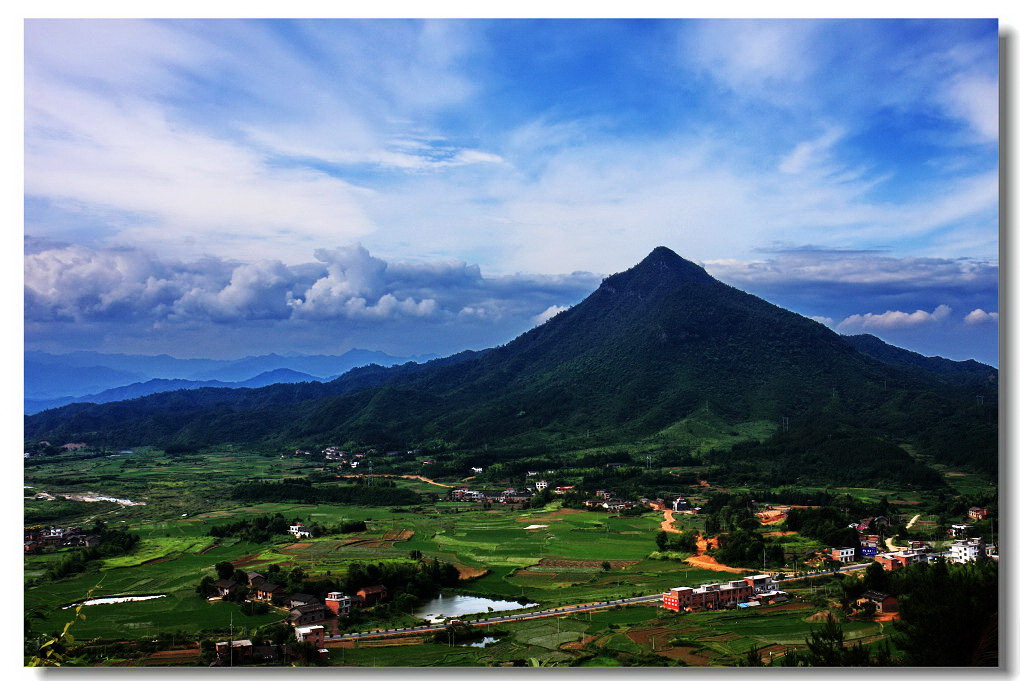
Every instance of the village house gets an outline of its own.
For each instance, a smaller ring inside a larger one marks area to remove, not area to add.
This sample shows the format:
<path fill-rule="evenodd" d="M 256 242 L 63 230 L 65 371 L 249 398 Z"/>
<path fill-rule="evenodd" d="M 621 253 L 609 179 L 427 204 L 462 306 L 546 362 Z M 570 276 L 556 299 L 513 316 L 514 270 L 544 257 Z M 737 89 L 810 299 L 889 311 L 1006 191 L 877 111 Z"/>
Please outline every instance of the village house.
<path fill-rule="evenodd" d="M 449 494 L 450 500 L 459 501 L 483 501 L 485 497 L 484 493 L 477 491 L 464 488 L 452 490 Z"/>
<path fill-rule="evenodd" d="M 288 600 L 289 607 L 293 608 L 305 605 L 311 605 L 320 604 L 320 601 L 316 597 L 309 594 L 301 593 L 295 593 L 290 596 Z"/>
<path fill-rule="evenodd" d="M 349 616 L 351 611 L 352 603 L 352 599 L 341 592 L 330 592 L 325 599 L 325 606 L 336 616 Z"/>
<path fill-rule="evenodd" d="M 325 644 L 325 628 L 321 625 L 306 625 L 295 627 L 295 636 L 298 642 L 309 642 L 315 644 L 319 649 Z"/>
<path fill-rule="evenodd" d="M 769 601 L 787 597 L 785 592 L 773 590 L 773 579 L 767 575 L 757 575 L 722 583 L 703 584 L 697 587 L 676 587 L 663 594 L 663 607 L 677 612 L 731 608 L 752 600 Z"/>
<path fill-rule="evenodd" d="M 957 523 L 959 524 L 952 524 L 950 528 L 947 532 L 951 537 L 957 538 L 966 536 L 968 532 L 973 526 L 969 524 Z"/>
<path fill-rule="evenodd" d="M 256 589 L 262 584 L 266 581 L 265 576 L 259 573 L 253 571 L 247 573 L 248 585 Z"/>
<path fill-rule="evenodd" d="M 217 590 L 218 595 L 222 598 L 228 597 L 234 594 L 237 588 L 237 583 L 230 579 L 223 579 L 215 582 L 214 586 Z"/>
<path fill-rule="evenodd" d="M 892 571 L 913 563 L 925 561 L 927 558 L 925 551 L 914 549 L 904 549 L 894 552 L 889 552 L 878 554 L 874 558 L 884 569 Z"/>
<path fill-rule="evenodd" d="M 288 618 L 289 623 L 296 626 L 323 621 L 328 618 L 328 610 L 320 603 L 304 605 L 291 608 Z"/>
<path fill-rule="evenodd" d="M 898 602 L 896 598 L 885 593 L 872 590 L 866 590 L 856 602 L 860 606 L 867 602 L 871 602 L 875 604 L 877 613 L 890 613 L 897 612 L 898 608 Z"/>
<path fill-rule="evenodd" d="M 356 593 L 363 601 L 366 606 L 371 606 L 385 599 L 387 595 L 387 589 L 381 585 L 376 585 L 359 589 Z"/>
<path fill-rule="evenodd" d="M 545 490 L 548 486 L 548 482 L 544 480 L 540 480 L 535 482 L 535 488 L 539 491 Z"/>
<path fill-rule="evenodd" d="M 673 511 L 678 511 L 685 510 L 688 506 L 688 502 L 681 496 L 671 502 Z"/>
<path fill-rule="evenodd" d="M 471 472 L 474 474 L 479 474 L 483 472 L 483 467 L 471 467 Z"/>
<path fill-rule="evenodd" d="M 272 600 L 273 597 L 278 596 L 282 596 L 284 592 L 284 588 L 281 586 L 271 582 L 263 581 L 256 591 L 256 599 L 261 600 Z"/>
<path fill-rule="evenodd" d="M 950 545 L 948 561 L 954 563 L 961 563 L 974 562 L 985 558 L 994 553 L 994 546 L 986 546 L 985 542 L 980 538 L 971 538 L 973 539 L 959 540 L 955 541 Z"/>
<path fill-rule="evenodd" d="M 241 663 L 251 661 L 253 654 L 253 645 L 251 640 L 247 639 L 241 640 L 215 642 L 215 648 L 217 657 L 226 660 L 230 659 L 235 663 Z"/>
<path fill-rule="evenodd" d="M 574 486 L 559 486 L 554 489 L 554 494 L 565 494 L 570 491 L 574 489 Z"/>
<path fill-rule="evenodd" d="M 831 557 L 832 559 L 842 563 L 848 563 L 854 561 L 856 550 L 854 547 L 840 547 L 831 549 Z"/>
<path fill-rule="evenodd" d="M 981 507 L 972 507 L 968 509 L 968 519 L 975 521 L 980 521 L 986 519 L 989 515 L 989 509 Z"/>
<path fill-rule="evenodd" d="M 304 538 L 311 538 L 311 532 L 305 525 L 298 523 L 300 524 L 290 525 L 288 532 L 294 536 L 299 539 Z"/>

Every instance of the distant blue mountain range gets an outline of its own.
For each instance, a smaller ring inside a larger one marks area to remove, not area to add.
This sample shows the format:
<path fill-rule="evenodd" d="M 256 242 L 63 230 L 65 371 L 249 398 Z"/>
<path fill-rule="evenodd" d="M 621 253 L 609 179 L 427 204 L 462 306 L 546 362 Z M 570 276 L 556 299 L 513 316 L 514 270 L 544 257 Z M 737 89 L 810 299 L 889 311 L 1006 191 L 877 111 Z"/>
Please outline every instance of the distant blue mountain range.
<path fill-rule="evenodd" d="M 135 398 L 160 392 L 207 387 L 261 387 L 272 384 L 330 380 L 356 367 L 371 365 L 391 366 L 411 361 L 422 362 L 434 359 L 435 355 L 400 357 L 377 351 L 353 349 L 341 355 L 277 355 L 251 356 L 233 360 L 181 359 L 166 355 L 108 354 L 84 351 L 58 355 L 37 351 L 25 352 L 25 413 L 32 414 L 43 410 L 78 402 L 102 403 Z"/>

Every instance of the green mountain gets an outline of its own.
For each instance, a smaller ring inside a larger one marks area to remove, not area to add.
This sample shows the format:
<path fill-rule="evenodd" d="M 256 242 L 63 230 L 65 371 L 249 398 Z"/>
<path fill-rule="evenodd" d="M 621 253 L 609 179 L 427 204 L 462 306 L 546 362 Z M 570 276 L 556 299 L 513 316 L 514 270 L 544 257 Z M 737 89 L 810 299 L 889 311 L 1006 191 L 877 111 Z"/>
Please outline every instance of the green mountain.
<path fill-rule="evenodd" d="M 703 414 L 728 425 L 764 420 L 798 430 L 824 418 L 866 436 L 920 444 L 929 426 L 975 407 L 975 394 L 984 396 L 983 412 L 995 411 L 996 386 L 960 382 L 917 366 L 906 366 L 861 352 L 848 340 L 818 323 L 722 283 L 668 249 L 659 247 L 632 269 L 609 277 L 585 300 L 503 346 L 426 363 L 355 370 L 330 383 L 275 386 L 260 389 L 180 391 L 104 405 L 74 405 L 26 417 L 26 438 L 107 442 L 111 444 L 166 443 L 211 444 L 234 441 L 352 441 L 396 449 L 436 439 L 467 449 L 489 447 L 493 456 L 640 441 Z M 974 452 L 974 459 L 995 460 L 994 443 L 990 451 Z"/>

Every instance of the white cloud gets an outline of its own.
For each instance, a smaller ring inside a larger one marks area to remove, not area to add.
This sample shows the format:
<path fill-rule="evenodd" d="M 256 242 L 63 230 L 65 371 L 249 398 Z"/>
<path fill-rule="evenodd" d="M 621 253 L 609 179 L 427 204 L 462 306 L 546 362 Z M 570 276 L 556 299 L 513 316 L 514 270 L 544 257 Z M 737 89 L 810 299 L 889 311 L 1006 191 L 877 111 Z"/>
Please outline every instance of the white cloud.
<path fill-rule="evenodd" d="M 999 134 L 999 102 L 998 81 L 995 76 L 975 73 L 957 76 L 949 83 L 943 95 L 943 100 L 947 110 L 950 114 L 966 121 L 975 132 L 986 142 L 997 142 Z"/>
<path fill-rule="evenodd" d="M 818 60 L 811 58 L 810 47 L 820 25 L 815 21 L 735 20 L 719 20 L 699 23 L 692 44 L 693 50 L 689 56 L 732 89 L 743 92 L 773 92 L 776 97 L 787 95 L 787 86 L 805 81 L 813 72 Z"/>
<path fill-rule="evenodd" d="M 787 156 L 783 158 L 778 167 L 780 172 L 788 174 L 798 174 L 810 168 L 815 167 L 826 160 L 832 147 L 843 137 L 844 133 L 841 129 L 830 129 L 817 138 L 799 143 Z"/>
<path fill-rule="evenodd" d="M 824 316 L 810 316 L 809 318 L 827 326 L 831 326 L 834 322 L 833 318 Z"/>
<path fill-rule="evenodd" d="M 923 310 L 917 310 L 912 313 L 891 310 L 880 314 L 868 313 L 849 316 L 839 323 L 838 328 L 842 330 L 863 329 L 889 329 L 914 327 L 925 324 L 940 322 L 948 318 L 951 313 L 951 308 L 945 304 L 937 306 L 931 313 Z"/>
<path fill-rule="evenodd" d="M 969 324 L 997 323 L 1000 315 L 996 312 L 985 312 L 983 309 L 977 308 L 968 313 L 965 317 L 964 321 Z"/>
<path fill-rule="evenodd" d="M 730 283 L 746 286 L 779 285 L 799 286 L 835 283 L 902 289 L 997 289 L 999 269 L 997 263 L 961 258 L 900 258 L 873 252 L 860 252 L 807 248 L 780 252 L 770 258 L 761 260 L 719 259 L 705 261 L 705 267 L 712 274 Z"/>
<path fill-rule="evenodd" d="M 532 318 L 532 319 L 536 325 L 542 324 L 558 314 L 570 308 L 568 306 L 551 305 L 542 312 Z"/>
<path fill-rule="evenodd" d="M 161 258 L 137 249 L 95 249 L 77 245 L 50 245 L 34 239 L 25 260 L 26 320 L 32 323 L 67 321 L 153 322 L 177 324 L 212 322 L 240 323 L 261 320 L 288 320 L 304 323 L 344 320 L 379 322 L 398 319 L 465 320 L 491 324 L 516 320 L 525 324 L 539 311 L 557 308 L 550 300 L 571 301 L 593 289 L 599 278 L 584 272 L 572 275 L 483 277 L 478 266 L 455 261 L 389 262 L 373 256 L 361 245 L 316 250 L 317 263 L 288 266 L 276 259 L 243 263 L 212 259 L 189 262 Z"/>

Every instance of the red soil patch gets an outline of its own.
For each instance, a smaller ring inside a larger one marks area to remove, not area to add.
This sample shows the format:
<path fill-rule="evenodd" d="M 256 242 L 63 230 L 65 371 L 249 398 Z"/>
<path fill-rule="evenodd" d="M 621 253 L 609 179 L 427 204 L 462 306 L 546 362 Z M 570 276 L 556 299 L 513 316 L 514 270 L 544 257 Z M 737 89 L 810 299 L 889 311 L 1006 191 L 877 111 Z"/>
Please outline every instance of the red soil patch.
<path fill-rule="evenodd" d="M 312 546 L 312 542 L 299 542 L 288 545 L 281 550 L 288 551 L 294 551 L 306 549 Z"/>
<path fill-rule="evenodd" d="M 415 530 L 390 530 L 385 533 L 382 539 L 386 541 L 406 541 L 413 537 Z"/>
<path fill-rule="evenodd" d="M 147 666 L 161 666 L 180 665 L 185 664 L 190 665 L 195 663 L 201 655 L 201 650 L 196 647 L 192 649 L 159 651 L 148 656 L 140 661 L 140 665 Z"/>
<path fill-rule="evenodd" d="M 654 636 L 657 647 L 666 645 L 673 632 L 669 629 L 665 628 L 651 628 L 649 629 L 632 629 L 625 635 L 633 642 L 639 644 L 649 644 Z"/>
<path fill-rule="evenodd" d="M 374 647 L 388 647 L 406 645 L 415 645 L 424 643 L 426 637 L 420 636 L 400 636 L 398 637 L 391 637 L 369 640 L 361 640 L 357 642 L 357 648 Z M 350 649 L 355 647 L 355 641 L 334 641 L 325 643 L 325 647 L 330 648 L 346 648 Z"/>
<path fill-rule="evenodd" d="M 762 536 L 768 537 L 779 536 L 786 536 L 795 535 L 798 533 L 795 531 L 771 531 L 769 532 L 762 533 Z"/>
<path fill-rule="evenodd" d="M 760 512 L 755 514 L 761 523 L 762 525 L 777 524 L 782 522 L 787 518 L 787 514 L 784 511 L 774 510 Z"/>
<path fill-rule="evenodd" d="M 458 571 L 460 580 L 469 580 L 483 576 L 489 573 L 488 569 L 477 568 L 458 564 L 454 564 Z"/>
<path fill-rule="evenodd" d="M 150 565 L 165 562 L 171 560 L 173 556 L 165 556 L 157 558 L 150 559 L 139 564 L 141 565 Z"/>
<path fill-rule="evenodd" d="M 581 650 L 597 637 L 593 635 L 585 637 L 580 640 L 566 643 L 560 645 L 561 650 Z"/>
<path fill-rule="evenodd" d="M 718 548 L 718 537 L 708 538 L 699 535 L 697 542 L 697 553 L 685 559 L 685 562 L 693 566 L 713 571 L 736 573 L 742 573 L 755 572 L 750 569 L 727 566 L 720 563 L 713 557 L 704 555 L 705 551 L 711 548 Z"/>
<path fill-rule="evenodd" d="M 712 486 L 705 480 L 699 480 L 698 482 L 699 486 L 703 487 L 704 488 L 711 488 Z"/>
<path fill-rule="evenodd" d="M 601 567 L 603 561 L 567 559 L 544 558 L 539 561 L 538 565 L 542 566 L 561 567 L 575 568 L 592 567 Z M 609 563 L 612 568 L 621 568 L 636 564 L 640 561 L 637 560 L 610 560 Z"/>
<path fill-rule="evenodd" d="M 357 540 L 344 544 L 345 547 L 372 548 L 392 548 L 392 542 L 388 542 L 377 539 L 366 539 L 364 540 Z"/>
<path fill-rule="evenodd" d="M 219 548 L 220 545 L 216 544 L 212 544 L 198 552 L 199 555 L 203 554 L 216 548 Z"/>
<path fill-rule="evenodd" d="M 673 526 L 674 518 L 672 509 L 663 509 L 664 519 L 660 525 L 660 530 L 670 533 L 680 533 L 680 531 Z"/>
<path fill-rule="evenodd" d="M 257 558 L 262 554 L 258 553 L 253 553 L 241 557 L 230 562 L 236 567 L 237 566 L 248 564 L 255 562 Z M 264 562 L 263 560 L 258 562 Z"/>

